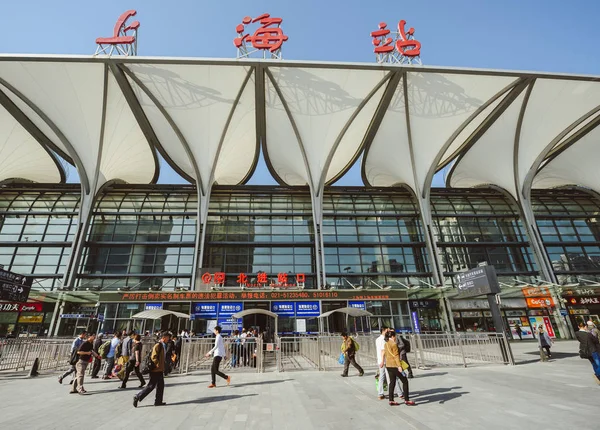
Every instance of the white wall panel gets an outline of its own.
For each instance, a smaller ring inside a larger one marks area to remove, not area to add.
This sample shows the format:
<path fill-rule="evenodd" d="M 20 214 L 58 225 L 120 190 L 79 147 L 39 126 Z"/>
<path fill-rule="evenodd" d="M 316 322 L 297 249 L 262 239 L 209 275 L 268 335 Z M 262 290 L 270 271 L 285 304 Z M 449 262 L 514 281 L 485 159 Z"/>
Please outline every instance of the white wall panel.
<path fill-rule="evenodd" d="M 365 174 L 368 181 L 372 186 L 391 186 L 395 184 L 406 184 L 414 189 L 414 180 L 408 140 L 405 105 L 402 80 L 400 81 L 393 96 L 378 130 L 363 160 Z"/>
<path fill-rule="evenodd" d="M 518 159 L 518 168 L 519 180 L 522 186 L 527 174 L 540 154 L 544 152 L 555 137 L 580 117 L 600 104 L 600 84 L 592 82 L 545 79 L 537 79 L 526 107 L 521 130 Z"/>
<path fill-rule="evenodd" d="M 45 183 L 59 183 L 61 179 L 60 173 L 54 161 L 46 151 L 5 109 L 0 108 L 0 182 L 10 179 L 24 179 L 36 182 Z"/>
<path fill-rule="evenodd" d="M 227 130 L 218 158 L 216 165 L 214 178 L 215 182 L 221 185 L 234 185 L 240 183 L 246 176 L 252 167 L 258 152 L 256 132 L 255 84 L 254 75 L 249 80 L 241 96 Z"/>
<path fill-rule="evenodd" d="M 407 79 L 408 102 L 416 173 L 419 183 L 419 188 L 423 188 L 426 176 L 436 156 L 453 133 L 481 106 L 492 97 L 508 85 L 515 81 L 514 77 L 416 72 L 409 72 Z"/>
<path fill-rule="evenodd" d="M 514 180 L 514 145 L 516 128 L 522 105 L 525 98 L 525 91 L 523 91 L 485 133 L 462 158 L 457 161 L 451 176 L 449 185 L 453 187 L 473 187 L 486 184 L 491 184 L 499 186 L 510 192 L 514 197 L 518 198 Z"/>
<path fill-rule="evenodd" d="M 218 65 L 186 65 L 167 64 L 158 66 L 129 66 L 130 69 L 152 93 L 169 114 L 184 136 L 192 151 L 201 176 L 204 194 L 210 187 L 210 178 L 221 138 L 226 122 L 238 93 L 249 69 L 245 67 Z"/>
<path fill-rule="evenodd" d="M 328 156 L 343 128 L 365 98 L 385 76 L 385 72 L 380 70 L 325 69 L 316 68 L 270 67 L 275 82 L 278 86 L 296 124 L 305 150 L 314 188 L 317 189 Z M 269 142 L 269 146 L 286 144 L 284 140 L 280 142 Z"/>
<path fill-rule="evenodd" d="M 100 171 L 102 178 L 101 183 L 116 179 L 120 179 L 129 183 L 139 184 L 151 182 L 154 176 L 156 167 L 154 156 L 148 143 L 113 75 L 109 73 L 107 92 L 106 114 Z"/>

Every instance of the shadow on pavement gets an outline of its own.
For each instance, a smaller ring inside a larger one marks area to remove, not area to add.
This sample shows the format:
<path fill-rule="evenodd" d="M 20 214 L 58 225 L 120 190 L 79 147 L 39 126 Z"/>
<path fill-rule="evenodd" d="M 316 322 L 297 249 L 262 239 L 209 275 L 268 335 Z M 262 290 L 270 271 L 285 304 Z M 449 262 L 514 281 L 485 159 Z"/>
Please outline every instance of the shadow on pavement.
<path fill-rule="evenodd" d="M 443 387 L 417 391 L 411 394 L 411 397 L 421 397 L 435 394 L 446 393 L 451 391 L 452 390 L 456 390 L 464 388 L 460 386 L 455 386 L 457 387 L 441 388 Z"/>
<path fill-rule="evenodd" d="M 233 383 L 231 384 L 231 388 L 241 387 L 248 386 L 267 385 L 286 382 L 291 381 L 293 381 L 293 379 L 287 379 L 285 380 L 274 380 L 262 381 L 245 383 L 237 384 Z"/>
<path fill-rule="evenodd" d="M 256 393 L 250 393 L 252 394 L 240 395 L 228 395 L 211 397 L 207 397 L 186 401 L 180 402 L 168 403 L 167 406 L 183 405 L 192 404 L 203 404 L 217 402 L 221 401 L 232 400 L 245 397 L 256 396 Z M 153 405 L 148 405 L 151 406 Z"/>
<path fill-rule="evenodd" d="M 579 357 L 579 353 L 577 352 L 572 352 L 568 353 L 562 352 L 551 352 L 552 356 L 551 355 L 550 359 L 558 359 L 575 357 Z M 536 355 L 538 358 L 538 362 L 540 354 L 538 350 L 533 352 L 527 352 L 524 354 L 531 355 Z"/>
<path fill-rule="evenodd" d="M 441 388 L 436 388 L 427 390 L 423 390 L 416 392 L 411 395 L 411 399 L 416 401 L 418 404 L 437 403 L 443 404 L 447 401 L 452 400 L 466 394 L 469 394 L 469 392 L 450 392 L 454 390 L 462 389 L 462 387 L 458 386 L 457 387 Z"/>
<path fill-rule="evenodd" d="M 415 375 L 415 378 L 421 378 L 435 376 L 441 376 L 446 375 L 449 373 L 447 372 L 431 372 L 433 373 L 428 373 Z"/>

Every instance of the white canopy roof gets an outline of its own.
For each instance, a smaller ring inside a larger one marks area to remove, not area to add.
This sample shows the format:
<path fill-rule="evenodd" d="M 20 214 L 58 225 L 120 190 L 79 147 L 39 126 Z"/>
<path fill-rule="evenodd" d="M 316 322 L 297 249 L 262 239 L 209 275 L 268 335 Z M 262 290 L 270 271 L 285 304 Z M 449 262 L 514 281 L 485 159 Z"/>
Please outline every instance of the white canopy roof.
<path fill-rule="evenodd" d="M 93 195 L 104 184 L 116 180 L 132 183 L 150 183 L 158 179 L 157 151 L 186 179 L 197 182 L 205 197 L 213 184 L 234 185 L 246 182 L 257 165 L 261 144 L 269 170 L 282 185 L 309 185 L 317 197 L 325 185 L 340 178 L 360 158 L 364 182 L 376 186 L 406 185 L 426 198 L 435 172 L 452 163 L 447 185 L 461 187 L 491 184 L 505 189 L 517 198 L 528 195 L 530 187 L 584 186 L 600 192 L 596 127 L 600 121 L 600 84 L 597 77 L 557 75 L 536 73 L 370 64 L 315 63 L 286 61 L 123 57 L 27 56 L 3 55 L 0 64 L 0 181 L 23 180 L 51 183 L 65 181 L 65 174 L 57 155 L 77 167 L 85 192 Z"/>
<path fill-rule="evenodd" d="M 133 319 L 150 319 L 154 320 L 159 319 L 165 316 L 171 315 L 180 318 L 184 318 L 189 319 L 190 317 L 189 315 L 184 313 L 166 310 L 160 309 L 154 309 L 152 310 L 147 310 L 140 312 L 136 314 L 131 317 Z"/>

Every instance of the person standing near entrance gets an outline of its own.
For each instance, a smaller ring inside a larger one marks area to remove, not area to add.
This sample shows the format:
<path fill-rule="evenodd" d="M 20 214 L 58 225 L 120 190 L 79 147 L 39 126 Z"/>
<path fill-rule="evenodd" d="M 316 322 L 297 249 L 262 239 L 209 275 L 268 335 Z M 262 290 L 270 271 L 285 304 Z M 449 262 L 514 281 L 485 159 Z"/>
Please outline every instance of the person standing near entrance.
<path fill-rule="evenodd" d="M 544 329 L 544 328 L 541 324 L 538 329 L 538 342 L 540 349 L 545 349 L 548 358 L 552 357 L 550 350 L 551 344 L 552 346 L 552 341 Z"/>
<path fill-rule="evenodd" d="M 171 338 L 171 332 L 163 332 L 159 340 L 152 349 L 150 358 L 153 365 L 150 371 L 150 378 L 149 382 L 133 399 L 133 406 L 137 408 L 138 404 L 156 388 L 156 390 L 154 406 L 163 406 L 167 404 L 163 401 L 164 387 L 164 374 L 166 354 L 166 350 L 164 345 L 168 344 Z"/>
<path fill-rule="evenodd" d="M 95 340 L 95 334 L 90 334 L 85 342 L 82 343 L 77 352 L 79 359 L 76 364 L 77 376 L 72 386 L 70 393 L 78 393 L 83 395 L 87 393 L 83 386 L 86 369 L 94 357 L 98 357 L 98 354 L 93 351 L 93 344 Z"/>
<path fill-rule="evenodd" d="M 522 329 L 518 322 L 516 323 L 514 327 L 515 331 L 518 336 L 521 341 L 522 339 Z"/>
<path fill-rule="evenodd" d="M 79 336 L 75 338 L 72 344 L 70 352 L 70 357 L 77 351 L 78 351 L 80 347 L 84 342 L 86 338 L 87 333 L 86 331 L 82 331 Z M 77 372 L 76 365 L 71 365 L 70 369 L 63 374 L 58 379 L 59 384 L 62 384 L 63 380 L 68 376 L 72 374 Z M 71 385 L 73 382 L 71 380 Z"/>
<path fill-rule="evenodd" d="M 349 365 L 352 364 L 359 372 L 359 376 L 364 376 L 364 371 L 361 366 L 357 363 L 355 358 L 356 352 L 356 346 L 355 342 L 346 332 L 342 332 L 341 336 L 343 337 L 342 351 L 344 354 L 344 368 L 343 372 L 341 376 L 346 378 L 348 375 Z"/>
<path fill-rule="evenodd" d="M 226 353 L 223 339 L 221 335 L 221 326 L 217 326 L 212 330 L 216 337 L 215 340 L 215 345 L 206 355 L 206 357 L 210 357 L 211 353 L 214 356 L 213 361 L 211 368 L 211 383 L 207 388 L 216 388 L 216 375 L 217 375 L 226 380 L 229 386 L 232 378 L 219 371 L 219 366 L 222 360 L 226 355 Z"/>
<path fill-rule="evenodd" d="M 579 354 L 582 359 L 588 359 L 592 365 L 595 377 L 596 383 L 600 384 L 600 341 L 593 334 L 589 332 L 584 323 L 578 323 L 579 330 L 576 334 L 576 337 L 579 342 Z"/>
<path fill-rule="evenodd" d="M 378 397 L 381 401 L 385 398 L 384 391 L 384 386 L 386 382 L 389 386 L 389 376 L 387 370 L 385 366 L 385 343 L 386 341 L 385 336 L 389 329 L 386 327 L 381 327 L 381 334 L 376 340 L 376 350 L 378 361 L 379 369 L 378 392 Z"/>
<path fill-rule="evenodd" d="M 95 379 L 99 378 L 98 374 L 101 368 L 101 358 L 99 354 L 99 349 L 103 342 L 104 337 L 103 333 L 99 333 L 96 338 L 93 345 L 93 350 L 96 354 L 93 364 L 92 370 L 91 379 Z"/>

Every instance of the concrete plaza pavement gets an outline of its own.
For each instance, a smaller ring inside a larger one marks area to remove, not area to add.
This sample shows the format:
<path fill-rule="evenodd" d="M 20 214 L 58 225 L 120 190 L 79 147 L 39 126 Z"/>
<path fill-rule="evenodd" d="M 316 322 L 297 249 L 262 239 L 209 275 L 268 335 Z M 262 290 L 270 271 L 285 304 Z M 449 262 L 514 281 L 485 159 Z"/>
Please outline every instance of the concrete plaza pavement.
<path fill-rule="evenodd" d="M 540 362 L 536 344 L 529 342 L 513 344 L 515 356 L 521 364 L 516 366 L 484 365 L 467 368 L 439 368 L 415 371 L 415 378 L 410 381 L 410 389 L 417 406 L 390 407 L 387 402 L 376 398 L 374 371 L 368 371 L 360 378 L 352 367 L 348 378 L 340 378 L 340 372 L 303 371 L 280 373 L 234 373 L 230 388 L 220 379 L 216 389 L 207 389 L 210 376 L 205 372 L 184 376 L 175 375 L 166 379 L 165 400 L 169 405 L 161 408 L 153 407 L 153 393 L 134 410 L 132 400 L 138 382 L 133 377 L 128 390 L 118 390 L 118 381 L 87 380 L 85 386 L 90 395 L 69 395 L 69 384 L 59 385 L 54 374 L 29 379 L 22 376 L 0 375 L 0 429 L 71 429 L 84 427 L 94 429 L 296 429 L 364 429 L 401 427 L 411 429 L 499 429 L 538 428 L 552 429 L 600 427 L 600 386 L 595 383 L 590 363 L 577 357 L 577 342 L 563 341 L 555 344 L 552 361 Z"/>

